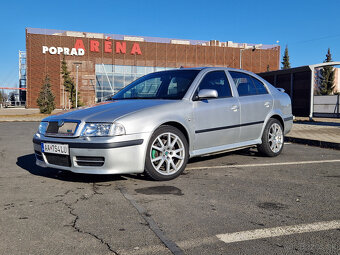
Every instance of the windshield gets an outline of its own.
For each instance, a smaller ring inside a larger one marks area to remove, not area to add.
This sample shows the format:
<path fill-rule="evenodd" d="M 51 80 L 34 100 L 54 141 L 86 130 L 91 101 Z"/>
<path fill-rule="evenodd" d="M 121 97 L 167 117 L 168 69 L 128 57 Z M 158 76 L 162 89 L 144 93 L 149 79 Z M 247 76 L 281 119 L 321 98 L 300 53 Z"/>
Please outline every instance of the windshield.
<path fill-rule="evenodd" d="M 182 99 L 188 89 L 200 70 L 173 70 L 171 71 L 167 71 L 152 73 L 148 74 L 133 82 L 131 84 L 124 88 L 111 98 L 114 100 L 123 99 Z"/>

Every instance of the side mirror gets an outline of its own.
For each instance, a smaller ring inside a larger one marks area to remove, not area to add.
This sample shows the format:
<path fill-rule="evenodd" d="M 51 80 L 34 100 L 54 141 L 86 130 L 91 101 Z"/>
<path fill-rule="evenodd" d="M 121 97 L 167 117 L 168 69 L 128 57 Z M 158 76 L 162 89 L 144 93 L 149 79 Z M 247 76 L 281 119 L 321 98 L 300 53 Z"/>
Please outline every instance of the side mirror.
<path fill-rule="evenodd" d="M 276 89 L 283 93 L 285 92 L 285 89 L 281 88 L 278 88 Z"/>
<path fill-rule="evenodd" d="M 198 99 L 204 99 L 213 98 L 217 98 L 218 96 L 218 92 L 216 90 L 210 89 L 203 89 L 199 91 L 198 95 Z"/>

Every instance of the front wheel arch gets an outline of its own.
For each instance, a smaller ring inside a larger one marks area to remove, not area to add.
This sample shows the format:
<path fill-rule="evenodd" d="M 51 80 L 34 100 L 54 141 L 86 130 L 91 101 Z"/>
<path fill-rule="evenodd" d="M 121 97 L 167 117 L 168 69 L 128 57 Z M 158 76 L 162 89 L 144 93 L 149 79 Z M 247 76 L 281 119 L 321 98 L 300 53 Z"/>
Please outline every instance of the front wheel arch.
<path fill-rule="evenodd" d="M 156 130 L 162 126 L 171 126 L 175 128 L 176 128 L 182 132 L 186 139 L 190 149 L 190 143 L 191 145 L 190 141 L 189 132 L 188 132 L 186 127 L 180 123 L 175 121 L 170 121 L 168 122 L 162 123 L 158 128 L 157 126 Z"/>

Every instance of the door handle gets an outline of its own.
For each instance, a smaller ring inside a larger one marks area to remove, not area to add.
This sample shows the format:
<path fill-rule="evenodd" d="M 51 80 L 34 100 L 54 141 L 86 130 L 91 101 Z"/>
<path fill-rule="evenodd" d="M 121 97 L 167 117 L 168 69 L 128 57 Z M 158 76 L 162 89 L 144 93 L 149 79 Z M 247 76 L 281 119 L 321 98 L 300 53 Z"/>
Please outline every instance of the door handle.
<path fill-rule="evenodd" d="M 264 105 L 265 107 L 269 107 L 270 106 L 270 102 L 265 102 Z"/>
<path fill-rule="evenodd" d="M 231 111 L 232 110 L 235 112 L 240 108 L 236 105 L 234 105 L 231 107 Z"/>

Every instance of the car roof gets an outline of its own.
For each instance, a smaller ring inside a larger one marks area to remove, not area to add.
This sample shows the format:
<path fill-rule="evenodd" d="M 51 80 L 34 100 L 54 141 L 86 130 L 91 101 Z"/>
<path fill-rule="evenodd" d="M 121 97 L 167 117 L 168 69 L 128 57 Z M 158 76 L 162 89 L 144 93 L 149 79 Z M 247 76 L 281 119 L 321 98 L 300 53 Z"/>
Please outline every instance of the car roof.
<path fill-rule="evenodd" d="M 189 67 L 191 68 L 184 67 L 180 67 L 179 70 L 196 70 L 211 69 L 222 69 L 233 70 L 246 71 L 242 69 L 238 69 L 229 67 Z M 175 67 L 174 69 L 176 69 Z"/>
<path fill-rule="evenodd" d="M 175 70 L 222 70 L 235 71 L 239 71 L 247 73 L 253 73 L 246 70 L 234 68 L 226 67 L 194 67 L 190 68 L 182 67 L 178 69 Z"/>
<path fill-rule="evenodd" d="M 165 72 L 175 70 L 196 70 L 200 71 L 205 70 L 219 70 L 234 71 L 246 73 L 251 75 L 255 75 L 258 76 L 254 73 L 246 70 L 241 69 L 226 67 L 191 67 L 193 68 L 179 67 L 181 68 L 176 68 L 168 70 L 160 71 L 157 72 Z"/>

